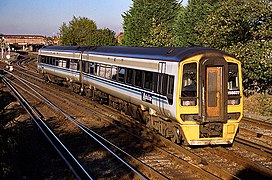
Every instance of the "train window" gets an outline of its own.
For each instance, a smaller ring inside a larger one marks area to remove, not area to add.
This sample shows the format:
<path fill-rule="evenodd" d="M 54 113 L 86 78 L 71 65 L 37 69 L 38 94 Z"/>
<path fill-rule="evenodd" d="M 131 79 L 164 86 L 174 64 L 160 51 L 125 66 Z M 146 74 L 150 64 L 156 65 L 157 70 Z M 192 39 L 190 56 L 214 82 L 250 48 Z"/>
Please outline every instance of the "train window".
<path fill-rule="evenodd" d="M 118 81 L 123 82 L 124 82 L 125 72 L 126 69 L 122 67 L 119 67 L 118 76 Z"/>
<path fill-rule="evenodd" d="M 82 72 L 86 72 L 85 71 L 86 62 L 85 61 L 81 61 L 82 71 Z"/>
<path fill-rule="evenodd" d="M 83 68 L 83 69 L 85 73 L 89 73 L 89 62 L 85 62 L 85 68 Z"/>
<path fill-rule="evenodd" d="M 96 73 L 95 68 L 95 64 L 93 63 L 89 63 L 89 71 L 90 69 L 89 73 L 93 75 L 94 75 L 95 71 Z"/>
<path fill-rule="evenodd" d="M 196 85 L 197 79 L 197 64 L 195 63 L 188 63 L 183 66 L 183 70 L 182 87 L 181 95 L 182 99 L 182 105 L 185 106 L 194 106 L 196 105 L 197 87 L 197 83 Z"/>
<path fill-rule="evenodd" d="M 66 62 L 66 68 L 68 69 L 70 66 L 70 59 L 67 59 Z"/>
<path fill-rule="evenodd" d="M 111 79 L 113 80 L 117 80 L 117 68 L 118 67 L 114 66 L 112 68 L 112 75 Z"/>
<path fill-rule="evenodd" d="M 174 76 L 170 75 L 168 77 L 167 89 L 168 87 L 167 92 L 167 96 L 169 104 L 171 104 L 172 106 L 173 102 L 173 98 L 174 86 Z"/>
<path fill-rule="evenodd" d="M 145 71 L 144 74 L 144 88 L 150 90 L 152 90 L 153 74 L 152 72 Z"/>
<path fill-rule="evenodd" d="M 133 71 L 135 70 L 131 69 L 127 69 L 126 79 L 126 83 L 129 84 L 133 84 L 134 82 L 134 75 Z"/>
<path fill-rule="evenodd" d="M 105 77 L 108 79 L 112 78 L 111 77 L 111 66 L 107 65 L 106 68 Z"/>
<path fill-rule="evenodd" d="M 228 90 L 239 90 L 239 84 L 238 79 L 239 81 L 238 74 L 238 65 L 233 63 L 228 63 Z"/>
<path fill-rule="evenodd" d="M 240 104 L 240 97 L 239 84 L 238 69 L 238 65 L 234 63 L 228 63 L 228 105 L 235 105 Z"/>
<path fill-rule="evenodd" d="M 53 56 L 51 63 L 51 65 L 55 65 L 56 58 L 54 57 Z"/>
<path fill-rule="evenodd" d="M 46 57 L 45 63 L 48 64 L 49 64 L 49 58 L 51 57 Z"/>
<path fill-rule="evenodd" d="M 78 64 L 76 60 L 71 60 L 70 65 L 70 69 L 74 70 L 78 70 Z"/>
<path fill-rule="evenodd" d="M 99 74 L 99 72 L 100 64 L 96 63 L 94 65 L 94 74 L 98 76 Z"/>
<path fill-rule="evenodd" d="M 44 63 L 45 63 L 45 56 L 41 56 L 41 62 Z"/>
<path fill-rule="evenodd" d="M 140 70 L 135 70 L 135 86 L 142 87 L 142 71 Z"/>
<path fill-rule="evenodd" d="M 168 94 L 173 95 L 174 87 L 174 76 L 170 75 L 168 77 L 168 81 L 167 88 L 168 86 L 167 93 Z"/>
<path fill-rule="evenodd" d="M 100 64 L 99 71 L 99 76 L 104 78 L 105 76 L 106 70 L 106 66 L 102 64 Z"/>
<path fill-rule="evenodd" d="M 168 79 L 166 74 L 158 74 L 157 87 L 158 93 L 164 95 L 168 94 L 167 93 L 167 83 Z"/>
<path fill-rule="evenodd" d="M 66 60 L 62 60 L 62 67 L 66 68 L 67 64 Z"/>
<path fill-rule="evenodd" d="M 62 67 L 61 60 L 56 60 L 55 63 L 56 66 L 58 66 Z"/>

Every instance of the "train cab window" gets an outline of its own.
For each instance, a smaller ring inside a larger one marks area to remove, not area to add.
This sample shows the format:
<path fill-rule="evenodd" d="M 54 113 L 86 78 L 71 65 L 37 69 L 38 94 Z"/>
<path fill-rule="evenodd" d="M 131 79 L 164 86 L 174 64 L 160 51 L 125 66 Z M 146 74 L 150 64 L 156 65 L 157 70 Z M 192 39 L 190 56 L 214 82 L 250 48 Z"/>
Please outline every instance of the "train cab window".
<path fill-rule="evenodd" d="M 238 65 L 234 63 L 228 63 L 228 104 L 231 105 L 235 105 L 240 104 L 240 99 L 239 82 L 238 69 Z"/>
<path fill-rule="evenodd" d="M 233 63 L 228 63 L 228 90 L 232 91 L 233 90 L 239 90 L 238 74 L 238 65 Z"/>
<path fill-rule="evenodd" d="M 124 82 L 125 72 L 126 69 L 121 67 L 119 67 L 118 74 L 118 81 L 123 82 Z"/>
<path fill-rule="evenodd" d="M 195 63 L 188 63 L 190 64 L 185 64 L 183 67 L 183 74 L 182 83 L 181 100 L 182 100 L 181 103 L 183 106 L 194 106 L 196 105 L 197 87 L 197 83 L 196 85 L 197 79 L 197 64 Z"/>
<path fill-rule="evenodd" d="M 142 87 L 142 71 L 140 70 L 135 70 L 135 86 Z"/>
<path fill-rule="evenodd" d="M 133 69 L 129 69 L 128 67 L 126 77 L 126 83 L 129 84 L 134 84 L 134 70 Z"/>
<path fill-rule="evenodd" d="M 152 86 L 153 82 L 152 84 L 153 80 L 153 72 L 151 72 L 145 71 L 144 74 L 144 88 L 150 90 L 152 90 Z"/>
<path fill-rule="evenodd" d="M 118 67 L 114 66 L 112 68 L 112 75 L 111 79 L 113 80 L 117 80 L 117 68 Z"/>

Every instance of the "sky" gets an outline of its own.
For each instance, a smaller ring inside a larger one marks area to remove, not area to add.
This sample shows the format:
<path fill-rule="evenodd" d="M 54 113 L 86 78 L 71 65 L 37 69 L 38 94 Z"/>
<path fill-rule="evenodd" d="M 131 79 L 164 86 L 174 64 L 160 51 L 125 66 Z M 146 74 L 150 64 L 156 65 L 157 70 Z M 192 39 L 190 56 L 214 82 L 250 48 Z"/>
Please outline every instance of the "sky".
<path fill-rule="evenodd" d="M 123 30 L 122 25 L 123 21 L 122 14 L 130 9 L 133 0 L 0 0 L 0 33 L 7 34 L 28 34 L 52 36 L 57 34 L 61 25 L 65 22 L 68 23 L 72 20 L 73 16 L 78 17 L 86 17 L 94 21 L 99 29 L 104 28 L 108 28 L 116 32 L 116 35 Z M 187 0 L 183 0 L 182 4 L 186 6 Z"/>

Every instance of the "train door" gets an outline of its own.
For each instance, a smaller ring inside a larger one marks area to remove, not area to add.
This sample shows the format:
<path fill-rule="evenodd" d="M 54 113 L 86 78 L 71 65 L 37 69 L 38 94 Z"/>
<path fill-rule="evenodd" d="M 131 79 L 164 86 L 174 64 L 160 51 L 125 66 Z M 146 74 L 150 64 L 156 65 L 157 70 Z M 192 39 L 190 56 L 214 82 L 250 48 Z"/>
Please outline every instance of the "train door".
<path fill-rule="evenodd" d="M 216 122 L 225 123 L 227 120 L 227 98 L 228 67 L 227 63 L 223 57 L 205 57 L 201 59 L 199 79 L 202 82 L 199 91 L 201 92 L 200 95 L 201 96 L 200 107 L 201 111 L 200 114 L 202 118 L 202 122 L 211 122 L 209 123 Z"/>
<path fill-rule="evenodd" d="M 221 119 L 223 116 L 222 106 L 223 100 L 223 94 L 222 77 L 223 79 L 222 73 L 223 75 L 222 67 L 206 67 L 206 74 L 205 97 L 206 101 L 205 106 L 206 111 L 207 119 L 217 118 Z"/>

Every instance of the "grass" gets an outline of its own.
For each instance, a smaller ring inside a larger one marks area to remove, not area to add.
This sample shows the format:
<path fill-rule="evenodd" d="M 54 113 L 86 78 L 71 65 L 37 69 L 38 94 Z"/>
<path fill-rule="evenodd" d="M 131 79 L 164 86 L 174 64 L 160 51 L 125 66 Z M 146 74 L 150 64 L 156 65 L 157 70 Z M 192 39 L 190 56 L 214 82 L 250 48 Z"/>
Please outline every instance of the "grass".
<path fill-rule="evenodd" d="M 244 97 L 244 112 L 246 112 L 255 114 L 265 116 L 272 117 L 272 97 L 271 95 L 263 94 L 254 94 L 248 97 Z"/>

